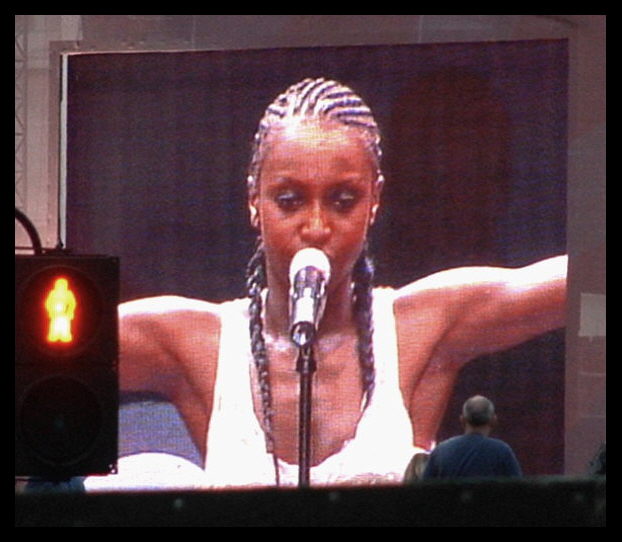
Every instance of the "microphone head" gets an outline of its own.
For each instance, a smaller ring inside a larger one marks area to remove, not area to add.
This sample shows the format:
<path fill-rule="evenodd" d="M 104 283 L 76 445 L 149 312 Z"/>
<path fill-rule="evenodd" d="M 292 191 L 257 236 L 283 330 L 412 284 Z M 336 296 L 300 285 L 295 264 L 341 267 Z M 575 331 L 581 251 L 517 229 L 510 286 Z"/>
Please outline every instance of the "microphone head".
<path fill-rule="evenodd" d="M 294 283 L 295 277 L 300 270 L 309 267 L 316 269 L 323 274 L 326 283 L 328 283 L 330 278 L 330 263 L 328 258 L 324 252 L 315 248 L 304 248 L 297 252 L 292 259 L 290 264 L 289 275 L 290 284 Z"/>

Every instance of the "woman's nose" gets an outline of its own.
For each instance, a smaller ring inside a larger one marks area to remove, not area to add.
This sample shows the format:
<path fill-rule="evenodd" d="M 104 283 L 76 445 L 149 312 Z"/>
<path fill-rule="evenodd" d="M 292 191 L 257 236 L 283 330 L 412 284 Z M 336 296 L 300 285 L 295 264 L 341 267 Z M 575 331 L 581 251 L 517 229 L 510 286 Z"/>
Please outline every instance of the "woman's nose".
<path fill-rule="evenodd" d="M 317 245 L 326 241 L 330 235 L 331 231 L 329 220 L 321 205 L 319 203 L 312 206 L 309 210 L 302 225 L 300 233 L 302 240 L 310 244 Z"/>

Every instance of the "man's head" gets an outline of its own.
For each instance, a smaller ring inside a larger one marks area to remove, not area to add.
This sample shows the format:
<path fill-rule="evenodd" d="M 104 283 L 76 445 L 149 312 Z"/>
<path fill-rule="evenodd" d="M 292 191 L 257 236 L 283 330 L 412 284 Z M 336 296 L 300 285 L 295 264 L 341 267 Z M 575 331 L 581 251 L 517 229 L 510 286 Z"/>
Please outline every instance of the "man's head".
<path fill-rule="evenodd" d="M 488 433 L 494 426 L 497 420 L 493 403 L 488 399 L 480 395 L 476 395 L 466 400 L 463 406 L 462 413 L 460 420 L 464 427 L 466 432 L 483 432 Z"/>

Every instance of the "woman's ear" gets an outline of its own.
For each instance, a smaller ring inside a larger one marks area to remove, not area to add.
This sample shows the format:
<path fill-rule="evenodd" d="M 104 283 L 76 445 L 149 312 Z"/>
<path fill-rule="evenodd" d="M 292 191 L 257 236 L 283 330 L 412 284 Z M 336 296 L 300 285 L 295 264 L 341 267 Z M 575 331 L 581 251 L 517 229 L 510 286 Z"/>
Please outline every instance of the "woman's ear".
<path fill-rule="evenodd" d="M 249 196 L 248 202 L 248 206 L 251 226 L 254 228 L 259 229 L 260 225 L 259 218 L 259 212 L 257 204 L 257 196 L 256 195 L 252 196 Z"/>
<path fill-rule="evenodd" d="M 380 174 L 374 184 L 373 191 L 373 196 L 374 202 L 372 205 L 370 212 L 370 219 L 369 224 L 370 226 L 374 224 L 376 217 L 380 204 L 381 195 L 384 184 L 384 177 Z"/>
<path fill-rule="evenodd" d="M 258 191 L 255 177 L 250 174 L 247 178 L 248 205 L 251 227 L 258 229 L 260 225 L 259 220 L 258 197 Z"/>
<path fill-rule="evenodd" d="M 370 213 L 369 226 L 371 226 L 374 224 L 376 217 L 378 211 L 379 205 L 378 203 L 374 203 L 371 208 Z"/>

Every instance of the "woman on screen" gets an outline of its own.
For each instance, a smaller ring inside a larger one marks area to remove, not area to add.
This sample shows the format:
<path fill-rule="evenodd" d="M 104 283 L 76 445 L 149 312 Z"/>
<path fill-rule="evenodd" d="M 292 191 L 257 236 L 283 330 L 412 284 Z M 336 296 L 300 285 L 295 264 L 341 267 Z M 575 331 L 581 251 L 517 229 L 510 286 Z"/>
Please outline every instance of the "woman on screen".
<path fill-rule="evenodd" d="M 205 462 L 200 487 L 296 486 L 298 478 L 298 410 L 299 376 L 296 370 L 297 348 L 290 339 L 290 262 L 301 249 L 312 247 L 326 254 L 330 265 L 325 309 L 318 327 L 314 350 L 317 367 L 313 383 L 310 485 L 400 483 L 413 454 L 431 449 L 458 372 L 466 362 L 487 353 L 503 350 L 564 325 L 566 258 L 559 256 L 520 268 L 464 267 L 439 272 L 395 290 L 373 285 L 373 269 L 366 242 L 379 208 L 384 179 L 381 168 L 380 134 L 370 109 L 352 90 L 332 80 L 308 79 L 290 87 L 267 108 L 256 134 L 247 182 L 249 218 L 258 235 L 257 248 L 248 265 L 248 297 L 219 304 L 171 296 L 131 301 L 120 306 L 121 388 L 160 392 L 178 408 Z"/>

